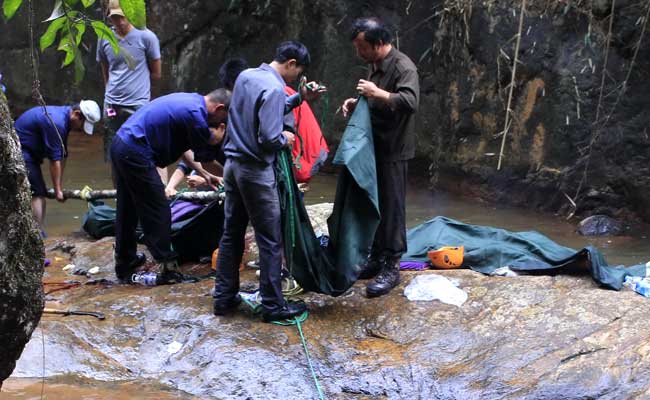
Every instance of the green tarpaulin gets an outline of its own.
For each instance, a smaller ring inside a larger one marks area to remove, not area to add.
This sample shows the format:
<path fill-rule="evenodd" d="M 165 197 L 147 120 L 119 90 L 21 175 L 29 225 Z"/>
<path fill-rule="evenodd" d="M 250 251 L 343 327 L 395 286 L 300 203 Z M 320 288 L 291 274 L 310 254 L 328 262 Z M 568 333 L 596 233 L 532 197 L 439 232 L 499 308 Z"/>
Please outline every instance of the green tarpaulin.
<path fill-rule="evenodd" d="M 358 265 L 366 258 L 372 243 L 379 221 L 376 171 L 374 149 L 369 110 L 365 98 L 360 98 L 347 126 L 333 162 L 343 167 L 338 179 L 333 213 L 327 221 L 330 235 L 328 248 L 321 247 L 319 239 L 315 235 L 309 217 L 301 200 L 297 198 L 298 193 L 296 184 L 290 165 L 291 161 L 290 152 L 281 153 L 278 164 L 278 184 L 283 213 L 283 235 L 287 265 L 296 281 L 306 290 L 336 296 L 343 294 L 355 283 L 360 272 Z"/>
<path fill-rule="evenodd" d="M 514 232 L 486 226 L 472 225 L 444 217 L 437 217 L 412 229 L 407 232 L 408 253 L 403 255 L 402 261 L 427 261 L 427 251 L 446 246 L 464 246 L 465 250 L 463 266 L 485 274 L 491 274 L 500 267 L 508 267 L 514 271 L 538 271 L 545 274 L 576 273 L 590 273 L 595 281 L 607 288 L 620 290 L 625 276 L 645 276 L 645 265 L 641 264 L 629 267 L 619 266 L 609 266 L 600 252 L 591 245 L 578 251 L 560 245 L 536 231 Z"/>
<path fill-rule="evenodd" d="M 323 248 L 315 235 L 303 203 L 300 199 L 292 172 L 290 152 L 281 153 L 278 165 L 278 183 L 283 213 L 283 234 L 287 264 L 297 282 L 306 290 L 336 296 L 345 293 L 356 281 L 360 271 L 358 265 L 367 255 L 380 219 L 378 208 L 377 183 L 374 148 L 369 110 L 365 98 L 360 98 L 357 107 L 348 124 L 333 162 L 343 167 L 338 179 L 333 213 L 328 220 L 330 238 L 329 247 Z M 538 232 L 512 232 L 502 229 L 467 224 L 444 217 L 437 217 L 407 232 L 408 253 L 402 257 L 402 261 L 427 261 L 427 251 L 446 246 L 465 246 L 464 266 L 489 275 L 502 266 L 513 270 L 549 274 L 572 273 L 590 273 L 596 281 L 604 287 L 619 290 L 626 275 L 644 276 L 645 266 L 609 266 L 599 251 L 591 246 L 578 251 L 559 245 Z"/>

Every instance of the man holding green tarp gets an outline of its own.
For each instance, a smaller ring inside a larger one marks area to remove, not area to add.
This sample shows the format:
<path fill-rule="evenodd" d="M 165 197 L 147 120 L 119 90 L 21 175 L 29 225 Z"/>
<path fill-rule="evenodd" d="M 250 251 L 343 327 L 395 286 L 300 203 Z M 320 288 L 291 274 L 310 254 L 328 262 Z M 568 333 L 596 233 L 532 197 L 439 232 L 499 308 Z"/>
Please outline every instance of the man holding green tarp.
<path fill-rule="evenodd" d="M 361 279 L 375 278 L 367 286 L 367 296 L 374 297 L 386 294 L 399 283 L 399 262 L 402 255 L 406 251 L 405 198 L 407 171 L 407 162 L 414 157 L 415 143 L 414 131 L 415 115 L 419 101 L 419 85 L 417 69 L 410 59 L 391 45 L 392 36 L 386 25 L 377 18 L 362 18 L 355 21 L 352 26 L 351 39 L 359 57 L 370 64 L 368 80 L 359 80 L 356 88 L 358 93 L 368 99 L 373 134 L 376 163 L 378 197 L 381 218 L 368 259 L 362 266 Z M 346 117 L 355 107 L 358 100 L 353 97 L 345 101 L 342 107 L 343 112 Z"/>

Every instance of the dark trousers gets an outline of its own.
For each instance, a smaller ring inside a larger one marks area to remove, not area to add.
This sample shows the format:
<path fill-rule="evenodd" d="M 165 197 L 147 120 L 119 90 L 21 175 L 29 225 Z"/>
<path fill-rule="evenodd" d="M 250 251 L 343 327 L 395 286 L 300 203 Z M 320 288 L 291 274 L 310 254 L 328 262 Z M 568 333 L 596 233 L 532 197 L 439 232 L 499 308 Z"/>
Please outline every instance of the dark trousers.
<path fill-rule="evenodd" d="M 408 161 L 376 161 L 377 170 L 379 205 L 381 220 L 375 235 L 371 253 L 376 257 L 399 258 L 407 249 L 406 235 L 405 200 Z"/>
<path fill-rule="evenodd" d="M 219 247 L 214 299 L 218 303 L 228 304 L 239 291 L 239 266 L 243 257 L 245 233 L 249 220 L 254 230 L 256 241 L 259 249 L 260 269 L 260 289 L 263 307 L 268 311 L 273 311 L 283 307 L 286 303 L 282 294 L 281 279 L 282 251 L 281 214 L 274 167 L 270 165 L 241 161 L 230 157 L 226 162 L 224 172 L 224 183 L 226 195 L 224 209 L 225 216 L 224 231 Z"/>
<path fill-rule="evenodd" d="M 136 238 L 136 229 L 139 219 L 144 233 L 144 241 L 154 258 L 159 262 L 175 260 L 177 255 L 171 250 L 171 214 L 169 204 L 164 192 L 164 187 L 153 162 L 142 156 L 142 151 L 136 146 L 126 144 L 117 136 L 113 142 L 111 149 L 111 158 L 116 180 L 117 195 L 116 236 L 116 275 L 121 278 L 132 271 L 123 270 L 125 265 L 135 258 L 137 245 Z"/>
<path fill-rule="evenodd" d="M 113 105 L 105 102 L 104 107 L 104 158 L 106 162 L 111 162 L 111 146 L 117 132 L 120 128 L 141 106 L 127 106 Z M 107 114 L 107 109 L 111 109 L 117 114 L 111 117 L 110 118 Z"/>

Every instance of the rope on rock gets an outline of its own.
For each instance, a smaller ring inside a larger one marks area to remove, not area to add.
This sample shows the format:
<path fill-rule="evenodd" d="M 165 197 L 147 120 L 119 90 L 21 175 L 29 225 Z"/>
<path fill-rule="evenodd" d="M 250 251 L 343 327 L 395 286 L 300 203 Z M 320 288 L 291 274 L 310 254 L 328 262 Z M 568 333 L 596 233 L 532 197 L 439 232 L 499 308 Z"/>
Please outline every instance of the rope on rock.
<path fill-rule="evenodd" d="M 302 323 L 306 321 L 309 315 L 308 311 L 306 311 L 302 314 L 294 318 L 280 321 L 273 321 L 272 324 L 280 326 L 296 326 L 300 337 L 310 371 L 320 400 L 324 400 L 325 396 L 321 385 L 315 370 L 308 348 L 306 338 L 302 329 Z M 242 295 L 242 301 L 251 308 L 254 314 L 261 314 L 261 304 L 259 301 L 259 293 L 258 291 L 254 298 L 251 294 L 251 296 Z"/>

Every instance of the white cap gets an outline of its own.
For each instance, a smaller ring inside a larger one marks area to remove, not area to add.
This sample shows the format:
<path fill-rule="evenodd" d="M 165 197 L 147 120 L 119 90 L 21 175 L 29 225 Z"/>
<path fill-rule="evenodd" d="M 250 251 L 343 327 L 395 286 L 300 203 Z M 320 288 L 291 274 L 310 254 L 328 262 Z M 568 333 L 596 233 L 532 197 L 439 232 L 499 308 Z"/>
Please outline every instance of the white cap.
<path fill-rule="evenodd" d="M 79 104 L 80 109 L 85 119 L 84 126 L 84 130 L 87 134 L 92 135 L 93 133 L 94 124 L 98 122 L 101 118 L 101 114 L 100 109 L 98 105 L 95 101 L 91 100 L 81 100 Z"/>

